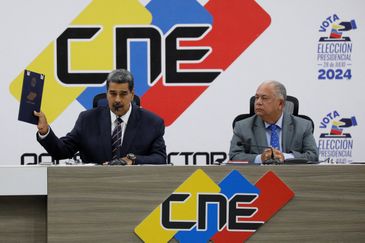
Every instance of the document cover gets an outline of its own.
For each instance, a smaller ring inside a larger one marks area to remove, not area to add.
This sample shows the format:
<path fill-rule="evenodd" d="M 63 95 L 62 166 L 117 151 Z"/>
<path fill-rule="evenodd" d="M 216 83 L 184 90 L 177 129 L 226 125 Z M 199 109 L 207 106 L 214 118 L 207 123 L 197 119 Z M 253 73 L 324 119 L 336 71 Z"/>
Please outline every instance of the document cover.
<path fill-rule="evenodd" d="M 45 75 L 37 73 L 27 70 L 25 70 L 24 73 L 22 92 L 20 103 L 19 111 L 18 120 L 33 124 L 38 124 L 38 117 L 34 116 L 33 112 L 34 110 L 38 112 L 40 111 L 42 96 Z"/>

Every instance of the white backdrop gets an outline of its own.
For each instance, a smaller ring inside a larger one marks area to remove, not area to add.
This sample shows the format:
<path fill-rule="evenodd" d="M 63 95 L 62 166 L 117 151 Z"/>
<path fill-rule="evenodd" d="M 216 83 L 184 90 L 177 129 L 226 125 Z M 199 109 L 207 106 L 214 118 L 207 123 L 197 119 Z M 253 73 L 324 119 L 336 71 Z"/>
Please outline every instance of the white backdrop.
<path fill-rule="evenodd" d="M 248 112 L 250 97 L 254 94 L 259 83 L 265 80 L 274 79 L 285 84 L 289 94 L 297 97 L 300 101 L 299 113 L 309 115 L 315 123 L 315 137 L 318 144 L 321 133 L 329 133 L 333 122 L 345 118 L 356 117 L 357 125 L 344 128 L 342 132 L 350 134 L 354 147 L 348 152 L 351 156 L 344 158 L 332 156 L 332 160 L 355 161 L 364 161 L 361 150 L 365 145 L 363 122 L 365 117 L 362 106 L 365 102 L 363 93 L 365 76 L 365 50 L 364 17 L 365 2 L 356 0 L 304 0 L 300 1 L 280 0 L 261 0 L 256 2 L 271 16 L 271 24 L 207 89 L 173 124 L 167 127 L 165 137 L 168 153 L 175 152 L 221 152 L 228 153 L 232 130 L 231 124 L 234 117 L 239 114 Z M 25 153 L 33 153 L 40 154 L 46 152 L 37 142 L 35 137 L 36 126 L 17 121 L 19 102 L 10 92 L 9 87 L 12 81 L 43 51 L 46 46 L 57 38 L 91 1 L 87 0 L 62 0 L 57 1 L 41 0 L 13 0 L 3 1 L 0 11 L 1 34 L 0 43 L 0 91 L 2 135 L 0 139 L 1 156 L 0 165 L 19 164 L 21 155 Z M 357 29 L 342 33 L 351 38 L 352 48 L 350 66 L 352 73 L 351 79 L 335 80 L 318 80 L 318 71 L 317 50 L 320 37 L 329 36 L 331 27 L 324 33 L 319 32 L 321 24 L 330 16 L 339 16 L 338 22 L 356 20 Z M 55 132 L 61 136 L 71 130 L 78 115 L 84 108 L 75 100 L 67 108 L 51 125 Z M 184 164 L 184 156 L 172 156 L 171 161 L 175 164 Z M 330 120 L 327 115 L 336 111 L 340 115 Z M 322 120 L 330 122 L 326 128 L 320 128 Z M 204 157 L 198 157 L 198 164 L 206 164 Z M 189 164 L 193 163 L 192 156 L 189 156 Z M 198 1 L 203 5 L 209 1 Z M 150 1 L 141 1 L 143 5 Z M 322 154 L 321 159 L 328 157 Z M 57 94 L 53 95 L 57 100 Z M 332 152 L 337 150 L 332 148 Z"/>

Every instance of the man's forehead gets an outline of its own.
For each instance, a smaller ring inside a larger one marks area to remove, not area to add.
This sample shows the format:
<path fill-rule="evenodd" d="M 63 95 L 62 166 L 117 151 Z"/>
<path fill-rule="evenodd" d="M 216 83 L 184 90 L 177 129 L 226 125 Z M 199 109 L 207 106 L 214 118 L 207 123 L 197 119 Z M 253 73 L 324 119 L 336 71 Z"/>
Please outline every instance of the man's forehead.
<path fill-rule="evenodd" d="M 260 85 L 257 90 L 256 93 L 258 95 L 271 95 L 274 91 L 274 90 L 271 86 L 267 84 L 262 84 L 264 85 Z"/>
<path fill-rule="evenodd" d="M 128 87 L 127 89 L 121 88 L 109 88 L 109 92 L 122 92 L 129 91 Z"/>
<path fill-rule="evenodd" d="M 128 83 L 115 83 L 111 82 L 109 85 L 109 91 L 117 91 L 115 92 L 124 91 L 129 91 L 129 88 Z"/>

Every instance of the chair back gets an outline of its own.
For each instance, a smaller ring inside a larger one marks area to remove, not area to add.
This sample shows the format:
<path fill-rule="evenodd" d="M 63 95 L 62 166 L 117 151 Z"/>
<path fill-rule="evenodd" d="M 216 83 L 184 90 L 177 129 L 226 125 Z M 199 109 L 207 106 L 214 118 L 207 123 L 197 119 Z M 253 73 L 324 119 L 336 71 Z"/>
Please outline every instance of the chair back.
<path fill-rule="evenodd" d="M 305 119 L 310 121 L 312 125 L 312 130 L 314 133 L 314 123 L 312 119 L 309 116 L 303 115 L 298 114 L 299 110 L 299 102 L 297 98 L 293 96 L 289 96 L 288 94 L 286 101 L 284 111 L 295 116 L 297 116 Z M 255 113 L 255 107 L 254 109 L 255 103 L 255 96 L 252 96 L 250 99 L 250 113 L 248 114 L 241 114 L 235 117 L 233 121 L 232 126 L 234 129 L 235 124 L 237 121 L 245 119 L 254 115 Z"/>

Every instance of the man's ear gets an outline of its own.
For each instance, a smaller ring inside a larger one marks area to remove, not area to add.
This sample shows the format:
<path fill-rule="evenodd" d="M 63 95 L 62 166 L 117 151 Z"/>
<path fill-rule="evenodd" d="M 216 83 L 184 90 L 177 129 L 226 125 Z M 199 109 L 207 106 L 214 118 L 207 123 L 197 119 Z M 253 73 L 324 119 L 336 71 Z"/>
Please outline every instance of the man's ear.
<path fill-rule="evenodd" d="M 284 109 L 285 105 L 285 100 L 284 99 L 280 99 L 280 103 L 279 103 L 282 110 Z"/>

